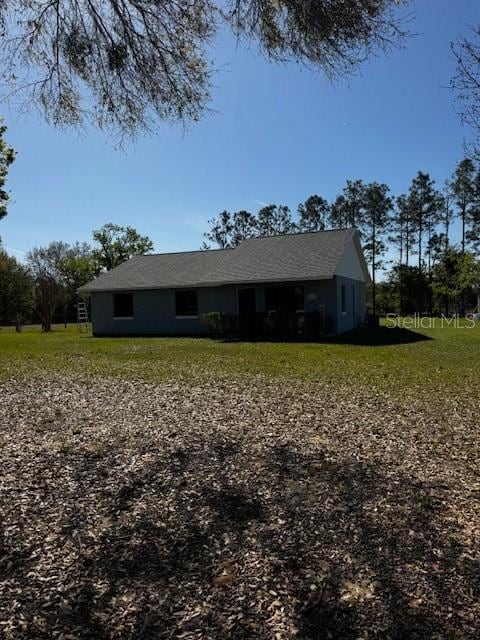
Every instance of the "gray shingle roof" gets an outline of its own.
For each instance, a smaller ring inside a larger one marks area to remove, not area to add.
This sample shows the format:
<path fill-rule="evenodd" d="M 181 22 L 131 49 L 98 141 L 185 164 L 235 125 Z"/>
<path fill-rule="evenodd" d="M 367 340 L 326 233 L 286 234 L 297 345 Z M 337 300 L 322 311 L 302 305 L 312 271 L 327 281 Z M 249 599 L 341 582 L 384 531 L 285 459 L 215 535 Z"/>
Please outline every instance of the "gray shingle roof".
<path fill-rule="evenodd" d="M 356 231 L 350 229 L 246 239 L 236 249 L 198 251 L 190 252 L 136 256 L 109 272 L 103 274 L 78 290 L 85 292 L 120 290 L 191 287 L 228 284 L 327 279 L 334 277 L 337 265 L 347 246 L 354 238 Z"/>

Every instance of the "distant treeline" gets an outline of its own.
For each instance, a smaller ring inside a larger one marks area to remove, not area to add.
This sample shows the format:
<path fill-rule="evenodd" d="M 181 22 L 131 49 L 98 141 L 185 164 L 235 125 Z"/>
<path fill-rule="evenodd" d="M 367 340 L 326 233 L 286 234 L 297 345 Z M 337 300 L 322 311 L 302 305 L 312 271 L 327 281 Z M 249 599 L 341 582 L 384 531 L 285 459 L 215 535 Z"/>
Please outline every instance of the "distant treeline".
<path fill-rule="evenodd" d="M 373 281 L 370 293 L 371 311 L 409 313 L 418 312 L 463 314 L 475 307 L 480 283 L 480 171 L 471 159 L 465 158 L 456 166 L 451 178 L 442 189 L 437 189 L 434 182 L 427 173 L 419 172 L 413 180 L 407 193 L 394 197 L 387 185 L 375 182 L 366 184 L 359 180 L 349 181 L 332 203 L 318 195 L 312 195 L 299 205 L 294 216 L 288 207 L 274 204 L 263 207 L 255 215 L 245 210 L 233 213 L 224 211 L 208 222 L 209 230 L 205 235 L 208 242 L 222 248 L 232 248 L 248 237 L 354 227 L 358 229 Z M 110 223 L 93 232 L 93 244 L 53 242 L 44 247 L 36 247 L 28 253 L 26 264 L 22 264 L 0 247 L 0 324 L 15 324 L 19 329 L 26 321 L 38 320 L 47 332 L 54 320 L 74 321 L 77 290 L 104 270 L 109 270 L 127 260 L 133 255 L 150 253 L 154 248 L 151 239 L 129 226 L 123 227 Z M 460 223 L 460 236 L 457 242 L 452 241 L 452 225 L 458 219 Z M 386 279 L 377 284 L 378 271 L 388 268 Z M 204 243 L 204 250 L 211 247 Z"/>
<path fill-rule="evenodd" d="M 108 223 L 98 230 L 93 231 L 93 246 L 86 242 L 70 244 L 57 240 L 44 247 L 35 247 L 27 255 L 26 265 L 20 263 L 0 247 L 0 324 L 15 324 L 18 330 L 25 322 L 39 321 L 45 331 L 49 331 L 54 320 L 66 323 L 76 319 L 77 289 L 94 278 L 102 271 L 109 270 L 126 261 L 133 255 L 149 253 L 153 250 L 153 242 L 146 236 L 140 235 L 136 229 Z"/>
<path fill-rule="evenodd" d="M 456 166 L 451 177 L 442 188 L 437 188 L 429 174 L 419 171 L 412 181 L 406 193 L 394 197 L 386 183 L 366 183 L 360 180 L 348 180 L 342 192 L 331 202 L 319 195 L 312 195 L 299 205 L 295 214 L 286 206 L 273 204 L 263 207 L 255 214 L 245 210 L 234 212 L 224 211 L 208 222 L 209 230 L 204 234 L 207 241 L 202 247 L 207 250 L 212 244 L 222 248 L 232 248 L 248 237 L 355 227 L 358 229 L 373 281 L 371 300 L 373 310 L 409 312 L 420 311 L 464 312 L 465 305 L 474 305 L 475 286 L 480 283 L 477 258 L 480 247 L 480 169 L 470 158 L 464 158 Z M 452 242 L 452 226 L 457 219 L 460 223 L 460 239 L 456 242 Z M 376 286 L 379 271 L 390 267 L 385 281 Z"/>

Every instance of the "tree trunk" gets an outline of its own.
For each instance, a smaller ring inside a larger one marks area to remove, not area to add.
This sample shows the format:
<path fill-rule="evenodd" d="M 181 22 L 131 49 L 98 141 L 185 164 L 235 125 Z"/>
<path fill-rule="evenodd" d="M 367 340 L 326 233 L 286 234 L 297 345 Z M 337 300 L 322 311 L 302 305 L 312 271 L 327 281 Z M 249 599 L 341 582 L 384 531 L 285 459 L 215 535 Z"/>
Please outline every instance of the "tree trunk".
<path fill-rule="evenodd" d="M 466 208 L 465 205 L 462 209 L 462 244 L 461 242 L 462 250 L 462 255 L 466 254 L 465 253 L 465 239 L 466 217 Z M 465 313 L 465 292 L 462 290 L 460 300 L 460 317 L 464 317 Z"/>
<path fill-rule="evenodd" d="M 402 317 L 404 314 L 404 308 L 403 287 L 403 271 L 401 267 L 399 274 L 400 295 L 400 301 L 399 299 L 400 305 L 400 313 Z"/>
<path fill-rule="evenodd" d="M 429 276 L 431 276 L 431 246 L 432 230 L 430 222 L 429 221 L 428 230 L 428 254 L 427 252 L 428 258 L 428 264 L 427 268 L 428 270 Z"/>
<path fill-rule="evenodd" d="M 403 253 L 404 233 L 403 226 L 401 223 L 400 225 L 399 235 L 400 241 L 399 251 L 400 255 L 400 266 L 402 266 L 403 260 Z"/>
<path fill-rule="evenodd" d="M 432 275 L 430 270 L 429 272 L 429 277 L 428 275 L 429 280 L 428 299 L 429 315 L 432 316 L 433 312 L 433 305 L 432 284 Z"/>
<path fill-rule="evenodd" d="M 409 265 L 409 259 L 410 239 L 410 231 L 408 222 L 407 220 L 406 231 L 405 239 L 406 243 L 405 249 L 406 259 L 405 264 L 408 269 Z"/>
<path fill-rule="evenodd" d="M 418 235 L 418 267 L 420 273 L 422 270 L 422 235 L 423 231 L 421 223 L 419 226 Z"/>
<path fill-rule="evenodd" d="M 450 210 L 447 204 L 447 208 L 445 214 L 445 251 L 447 252 L 449 248 L 449 243 L 450 221 Z"/>
<path fill-rule="evenodd" d="M 372 231 L 372 311 L 374 318 L 376 315 L 376 233 L 375 224 Z"/>
<path fill-rule="evenodd" d="M 51 331 L 53 313 L 48 305 L 46 305 L 43 310 L 43 317 L 42 328 L 44 332 L 48 332 Z"/>

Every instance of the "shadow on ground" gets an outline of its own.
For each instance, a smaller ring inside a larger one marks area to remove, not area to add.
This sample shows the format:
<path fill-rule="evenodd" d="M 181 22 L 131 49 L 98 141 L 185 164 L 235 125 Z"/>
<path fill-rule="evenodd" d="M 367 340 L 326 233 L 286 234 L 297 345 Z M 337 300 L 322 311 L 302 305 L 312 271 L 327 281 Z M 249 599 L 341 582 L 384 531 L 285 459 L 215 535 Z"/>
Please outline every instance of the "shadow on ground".
<path fill-rule="evenodd" d="M 470 614 L 480 595 L 480 564 L 461 543 L 457 523 L 447 514 L 448 486 L 428 485 L 400 472 L 347 459 L 331 462 L 320 448 L 300 448 L 297 443 L 267 444 L 260 448 L 232 435 L 219 439 L 193 440 L 188 448 L 163 446 L 147 441 L 143 453 L 150 451 L 150 461 L 133 474 L 124 471 L 118 480 L 119 451 L 106 452 L 104 457 L 86 457 L 73 452 L 59 459 L 39 459 L 38 474 L 47 465 L 61 465 L 56 493 L 48 499 L 62 506 L 58 522 L 62 534 L 52 547 L 39 535 L 39 550 L 24 571 L 21 550 L 2 587 L 0 605 L 15 609 L 15 619 L 23 621 L 11 637 L 50 638 L 57 634 L 78 638 L 160 639 L 165 638 L 263 639 L 342 640 L 364 637 L 407 639 L 478 637 L 480 623 Z M 31 494 L 25 513 L 37 510 L 37 497 Z M 14 551 L 5 546 L 4 555 Z"/>
<path fill-rule="evenodd" d="M 381 327 L 374 329 L 363 329 L 351 331 L 336 337 L 331 341 L 340 344 L 346 344 L 362 346 L 382 346 L 408 344 L 432 340 L 432 338 L 424 334 L 415 332 L 405 328 L 397 327 Z"/>
<path fill-rule="evenodd" d="M 424 334 L 415 332 L 408 329 L 397 327 L 381 327 L 374 329 L 358 329 L 341 334 L 337 336 L 325 337 L 317 340 L 303 339 L 267 338 L 263 337 L 257 340 L 245 338 L 223 339 L 222 342 L 227 343 L 253 343 L 257 342 L 280 343 L 339 344 L 362 346 L 387 346 L 392 345 L 408 344 L 432 340 L 433 338 Z"/>
<path fill-rule="evenodd" d="M 162 334 L 117 334 L 97 336 L 91 335 L 85 335 L 80 337 L 93 339 L 110 338 L 122 338 L 149 339 L 154 337 L 175 338 L 193 338 L 205 341 L 218 341 L 225 344 L 236 343 L 279 343 L 284 344 L 293 343 L 308 344 L 329 343 L 365 346 L 382 346 L 406 344 L 433 340 L 430 336 L 400 327 L 387 327 L 383 326 L 375 329 L 358 329 L 335 336 L 324 337 L 316 339 L 306 338 L 268 337 L 264 336 L 256 338 L 250 336 L 221 338 L 203 335 L 193 336 L 189 334 L 166 335 Z"/>

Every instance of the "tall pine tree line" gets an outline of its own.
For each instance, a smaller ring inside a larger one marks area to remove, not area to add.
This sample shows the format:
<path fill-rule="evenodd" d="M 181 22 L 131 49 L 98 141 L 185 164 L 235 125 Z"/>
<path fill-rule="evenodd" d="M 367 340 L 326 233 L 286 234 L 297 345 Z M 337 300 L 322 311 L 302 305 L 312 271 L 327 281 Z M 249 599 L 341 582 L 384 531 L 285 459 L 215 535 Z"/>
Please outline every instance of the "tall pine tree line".
<path fill-rule="evenodd" d="M 375 182 L 365 183 L 361 180 L 348 180 L 341 192 L 332 202 L 317 194 L 313 194 L 297 207 L 296 217 L 286 205 L 271 204 L 262 207 L 256 214 L 247 211 L 231 212 L 226 211 L 209 221 L 209 230 L 205 235 L 207 241 L 223 249 L 232 248 L 249 237 L 350 228 L 358 229 L 373 281 L 372 304 L 374 312 L 376 307 L 375 286 L 378 275 L 390 263 L 395 270 L 402 290 L 402 279 L 410 280 L 416 278 L 431 284 L 435 268 L 455 247 L 451 237 L 453 223 L 458 219 L 460 227 L 460 255 L 480 251 L 480 170 L 470 158 L 460 160 L 443 187 L 439 188 L 428 173 L 420 171 L 413 178 L 406 192 L 394 197 L 387 185 Z M 205 243 L 204 249 L 211 248 Z"/>
<path fill-rule="evenodd" d="M 454 221 L 458 218 L 460 225 L 460 244 L 462 253 L 471 250 L 475 252 L 480 251 L 480 170 L 467 158 L 460 161 L 443 188 L 438 188 L 429 174 L 421 171 L 414 177 L 407 191 L 395 197 L 390 192 L 387 185 L 367 184 L 359 180 L 348 180 L 341 193 L 330 204 L 324 197 L 314 194 L 298 205 L 296 217 L 286 205 L 271 204 L 262 207 L 256 214 L 243 210 L 233 213 L 225 211 L 208 221 L 209 231 L 204 234 L 208 242 L 221 248 L 232 248 L 249 237 L 350 228 L 357 228 L 365 243 L 370 243 L 371 224 L 372 220 L 367 207 L 374 185 L 381 186 L 389 193 L 386 212 L 375 225 L 375 236 L 381 240 L 378 257 L 383 257 L 385 253 L 394 254 L 395 265 L 408 267 L 415 266 L 422 272 L 429 274 L 434 266 L 438 256 L 447 251 L 452 242 L 451 233 Z"/>

